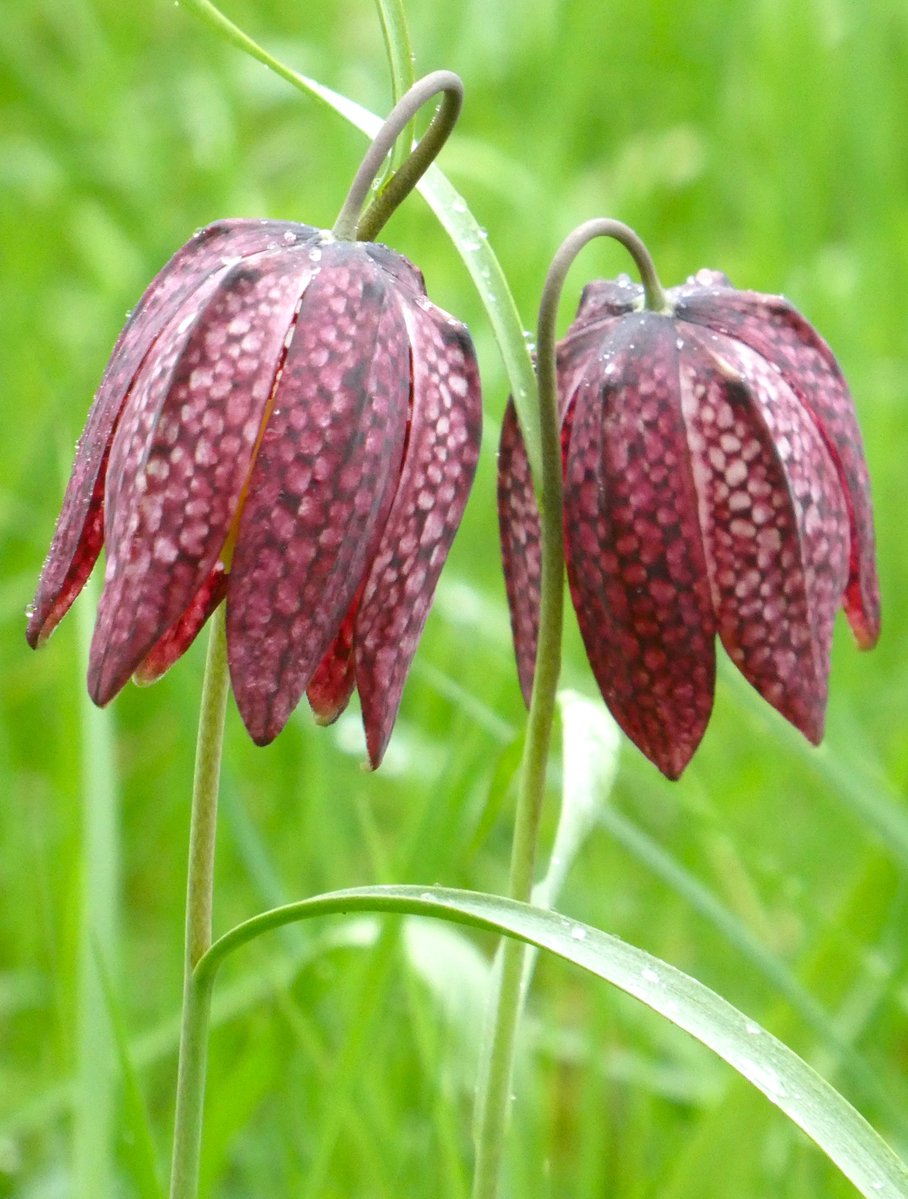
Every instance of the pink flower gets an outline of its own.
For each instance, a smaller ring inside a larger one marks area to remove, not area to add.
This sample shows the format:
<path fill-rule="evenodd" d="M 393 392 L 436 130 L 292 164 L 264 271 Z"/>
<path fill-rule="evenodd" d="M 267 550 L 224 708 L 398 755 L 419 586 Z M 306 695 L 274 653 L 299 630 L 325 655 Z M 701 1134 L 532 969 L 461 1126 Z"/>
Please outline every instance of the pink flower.
<path fill-rule="evenodd" d="M 155 277 L 119 337 L 89 416 L 28 624 L 28 641 L 34 646 L 46 639 L 79 592 L 106 542 L 105 582 L 90 653 L 88 688 L 95 703 L 106 704 L 134 673 L 143 682 L 158 677 L 184 652 L 215 607 L 226 598 L 229 667 L 239 711 L 254 741 L 266 745 L 281 730 L 305 690 L 320 722 L 334 720 L 358 688 L 371 764 L 377 766 L 385 751 L 415 648 L 471 485 L 480 441 L 480 391 L 474 354 L 467 330 L 428 301 L 420 272 L 404 258 L 377 244 L 335 240 L 330 233 L 287 222 L 237 220 L 218 223 L 196 234 Z"/>
<path fill-rule="evenodd" d="M 812 327 L 783 299 L 735 289 L 717 272 L 705 271 L 667 294 L 668 312 L 643 310 L 643 289 L 626 281 L 596 281 L 585 289 L 576 319 L 557 349 L 565 492 L 566 559 L 572 598 L 593 673 L 611 713 L 635 744 L 671 779 L 680 776 L 704 734 L 713 706 L 716 634 L 749 682 L 814 744 L 822 738 L 834 616 L 842 605 L 860 647 L 871 648 L 879 635 L 879 600 L 868 476 L 851 397 L 832 353 Z M 528 699 L 535 661 L 539 575 L 538 519 L 525 451 L 512 404 L 503 425 L 499 471 L 499 507 L 506 578 L 521 686 Z"/>

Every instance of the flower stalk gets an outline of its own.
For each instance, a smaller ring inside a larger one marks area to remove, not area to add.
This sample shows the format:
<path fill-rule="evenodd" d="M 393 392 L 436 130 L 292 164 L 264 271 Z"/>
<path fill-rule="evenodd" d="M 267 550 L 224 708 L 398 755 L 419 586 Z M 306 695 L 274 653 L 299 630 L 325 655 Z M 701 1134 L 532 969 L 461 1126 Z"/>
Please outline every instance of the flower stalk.
<path fill-rule="evenodd" d="M 229 682 L 223 605 L 213 613 L 202 694 L 191 815 L 185 937 L 185 968 L 171 1180 L 170 1199 L 194 1199 L 197 1194 L 211 990 L 210 983 L 195 980 L 194 968 L 211 945 L 216 824 L 220 770 L 227 693 Z"/>
<path fill-rule="evenodd" d="M 538 647 L 525 744 L 520 770 L 509 882 L 509 897 L 528 903 L 531 898 L 561 657 L 564 563 L 562 508 L 562 476 L 556 372 L 555 326 L 559 299 L 569 266 L 586 241 L 597 233 L 576 231 L 558 251 L 549 269 L 542 294 L 537 327 L 537 368 L 542 468 L 540 548 L 541 574 Z M 521 1006 L 521 984 L 527 948 L 509 939 L 502 944 L 500 973 L 487 1071 L 481 1083 L 476 1116 L 476 1163 L 472 1199 L 493 1199 L 498 1194 L 510 1102 L 515 1046 Z"/>
<path fill-rule="evenodd" d="M 579 226 L 566 238 L 552 260 L 542 292 L 537 327 L 537 378 L 540 423 L 541 461 L 539 632 L 524 752 L 520 771 L 509 883 L 509 897 L 524 902 L 531 901 L 539 831 L 561 659 L 564 570 L 563 487 L 557 372 L 556 335 L 557 311 L 566 276 L 576 256 L 594 237 L 612 237 L 626 247 L 640 270 L 647 309 L 665 312 L 668 304 L 651 259 L 642 241 L 625 224 L 609 219 L 594 219 Z M 476 1166 L 472 1199 L 494 1199 L 498 1195 L 510 1103 L 516 1040 L 522 1002 L 522 980 L 527 947 L 510 939 L 502 945 L 500 979 L 497 992 L 488 1068 L 480 1084 L 476 1123 Z"/>
<path fill-rule="evenodd" d="M 417 81 L 394 107 L 366 153 L 354 179 L 332 230 L 336 239 L 372 241 L 396 209 L 411 191 L 437 156 L 457 121 L 463 102 L 463 86 L 459 76 L 449 71 L 436 71 Z M 424 134 L 401 166 L 391 177 L 361 216 L 362 209 L 374 181 L 397 139 L 423 105 L 438 93 L 443 98 Z"/>

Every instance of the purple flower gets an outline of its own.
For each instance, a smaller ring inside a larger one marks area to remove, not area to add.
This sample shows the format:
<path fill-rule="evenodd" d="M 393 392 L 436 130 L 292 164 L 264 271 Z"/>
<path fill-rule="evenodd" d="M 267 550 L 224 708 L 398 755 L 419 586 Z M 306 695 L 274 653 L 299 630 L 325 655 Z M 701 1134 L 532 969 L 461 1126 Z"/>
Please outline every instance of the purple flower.
<path fill-rule="evenodd" d="M 217 223 L 195 235 L 155 277 L 118 339 L 87 422 L 30 617 L 27 640 L 34 646 L 46 639 L 80 590 L 106 542 L 105 582 L 90 653 L 88 688 L 95 703 L 106 704 L 134 673 L 143 682 L 158 677 L 184 652 L 214 608 L 226 598 L 229 667 L 239 711 L 254 741 L 266 745 L 281 730 L 305 690 L 320 722 L 334 720 L 358 688 L 370 760 L 377 767 L 386 748 L 407 674 L 444 561 L 463 511 L 476 465 L 481 423 L 479 380 L 467 329 L 428 302 L 420 272 L 404 258 L 377 244 L 335 240 L 330 233 L 287 222 L 235 220 Z"/>
<path fill-rule="evenodd" d="M 868 476 L 851 397 L 832 353 L 812 327 L 782 298 L 737 290 L 719 273 L 704 271 L 667 294 L 667 312 L 643 310 L 643 289 L 624 280 L 594 282 L 584 291 L 577 317 L 557 349 L 564 471 L 566 560 L 571 593 L 590 664 L 606 703 L 627 735 L 669 778 L 679 777 L 703 736 L 713 706 L 716 634 L 741 672 L 763 697 L 816 744 L 822 738 L 834 616 L 842 605 L 860 647 L 871 648 L 879 636 L 879 600 Z M 505 571 L 521 686 L 529 698 L 535 659 L 539 578 L 538 518 L 525 450 L 512 404 L 504 421 L 499 466 L 499 506 Z"/>

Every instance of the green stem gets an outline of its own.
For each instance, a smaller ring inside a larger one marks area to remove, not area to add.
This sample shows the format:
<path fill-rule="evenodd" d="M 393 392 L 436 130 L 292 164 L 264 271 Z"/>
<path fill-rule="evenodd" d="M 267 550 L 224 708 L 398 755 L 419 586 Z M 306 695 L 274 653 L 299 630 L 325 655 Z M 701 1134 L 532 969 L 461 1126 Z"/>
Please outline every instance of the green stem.
<path fill-rule="evenodd" d="M 627 249 L 637 266 L 644 289 L 645 306 L 647 310 L 670 315 L 672 310 L 658 276 L 652 259 L 647 248 L 641 238 L 628 226 L 618 221 L 605 218 L 591 221 L 579 227 L 570 237 L 579 237 L 581 247 L 592 237 L 600 236 L 614 238 Z M 582 232 L 590 227 L 594 230 L 587 238 Z"/>
<path fill-rule="evenodd" d="M 225 630 L 225 612 L 222 604 L 212 617 L 199 723 L 191 816 L 186 917 L 186 952 L 170 1199 L 193 1199 L 197 1196 L 211 988 L 210 980 L 195 978 L 195 967 L 212 944 L 212 908 L 217 806 L 226 701 L 229 684 Z"/>
<path fill-rule="evenodd" d="M 526 739 L 520 773 L 511 860 L 509 897 L 527 903 L 531 899 L 539 830 L 560 667 L 563 612 L 563 576 L 564 564 L 562 474 L 555 346 L 557 309 L 567 272 L 580 250 L 596 236 L 617 238 L 633 256 L 643 279 L 647 308 L 664 311 L 668 305 L 650 257 L 641 240 L 626 226 L 614 220 L 592 220 L 575 229 L 559 248 L 548 271 L 541 298 L 537 330 L 537 364 L 541 458 L 540 546 L 541 566 L 539 637 Z M 480 1082 L 476 1118 L 476 1163 L 472 1199 L 494 1199 L 498 1196 L 509 1113 L 516 1039 L 523 997 L 522 982 L 527 949 L 510 939 L 501 946 L 501 965 L 487 1070 Z"/>
<path fill-rule="evenodd" d="M 563 613 L 563 575 L 562 474 L 555 360 L 555 317 L 566 268 L 557 254 L 543 288 L 537 331 L 537 364 L 542 472 L 541 485 L 541 578 L 539 636 L 532 694 L 519 782 L 510 872 L 509 897 L 526 902 L 531 899 L 539 829 L 560 668 Z M 501 969 L 487 1070 L 480 1084 L 476 1117 L 476 1160 L 473 1199 L 493 1199 L 498 1190 L 510 1103 L 511 1085 L 526 947 L 510 939 L 502 944 Z"/>
<path fill-rule="evenodd" d="M 448 71 L 437 71 L 419 80 L 394 107 L 367 151 L 333 227 L 334 236 L 343 240 L 372 240 L 432 163 L 450 134 L 459 115 L 463 100 L 463 85 L 458 76 Z M 422 105 L 441 92 L 442 101 L 423 136 L 403 164 L 374 199 L 366 212 L 359 216 L 372 183 L 399 135 Z"/>

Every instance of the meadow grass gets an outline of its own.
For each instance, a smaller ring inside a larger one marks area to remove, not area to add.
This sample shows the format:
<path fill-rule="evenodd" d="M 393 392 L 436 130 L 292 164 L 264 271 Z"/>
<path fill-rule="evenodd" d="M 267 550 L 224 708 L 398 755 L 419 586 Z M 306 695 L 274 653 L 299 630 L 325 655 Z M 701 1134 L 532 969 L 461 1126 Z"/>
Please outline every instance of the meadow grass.
<path fill-rule="evenodd" d="M 813 751 L 725 667 L 708 736 L 682 782 L 670 784 L 625 744 L 616 781 L 565 885 L 559 909 L 659 955 L 710 985 L 809 1059 L 904 1153 L 908 1150 L 908 965 L 904 934 L 908 912 L 908 616 L 908 555 L 904 551 L 908 257 L 908 10 L 900 0 L 765 0 L 720 8 L 683 0 L 409 0 L 417 71 L 451 67 L 466 83 L 465 113 L 440 162 L 489 233 L 529 330 L 549 257 L 573 224 L 599 214 L 627 220 L 646 238 L 666 286 L 707 265 L 725 270 L 738 286 L 788 294 L 834 346 L 855 394 L 875 489 L 885 634 L 872 656 L 858 655 L 842 622 L 836 634 L 826 744 Z M 166 1172 L 178 1030 L 188 804 L 203 652 L 200 644 L 154 689 L 129 689 L 102 715 L 88 707 L 83 680 L 91 597 L 38 656 L 25 647 L 23 617 L 52 528 L 76 437 L 116 333 L 149 278 L 194 229 L 222 216 L 268 216 L 331 225 L 365 144 L 362 135 L 247 60 L 165 0 L 129 7 L 106 0 L 6 0 L 0 44 L 0 398 L 5 436 L 0 441 L 0 770 L 0 1195 L 37 1199 L 160 1196 Z M 396 881 L 503 890 L 523 711 L 512 660 L 494 517 L 494 453 L 508 386 L 482 311 L 462 264 L 426 207 L 413 198 L 381 235 L 422 267 L 434 300 L 471 324 L 480 358 L 487 407 L 478 479 L 424 636 L 385 766 L 367 775 L 357 711 L 322 731 L 302 707 L 272 747 L 257 750 L 229 710 L 217 871 L 216 924 L 221 930 L 267 906 L 348 885 Z M 216 994 L 203 1159 L 203 1196 L 463 1198 L 470 1193 L 471 1113 L 492 940 L 429 922 L 365 916 L 282 930 L 226 966 Z M 540 956 L 519 1051 L 505 1193 L 519 1199 L 851 1196 L 855 1191 L 773 1107 L 695 1043 L 616 991 Z M 287 63 L 382 113 L 391 103 L 379 23 L 369 0 L 299 4 L 236 0 L 228 14 Z M 585 277 L 628 269 L 619 251 L 597 247 L 571 272 L 561 321 L 566 325 Z M 595 694 L 569 615 L 564 684 Z"/>

